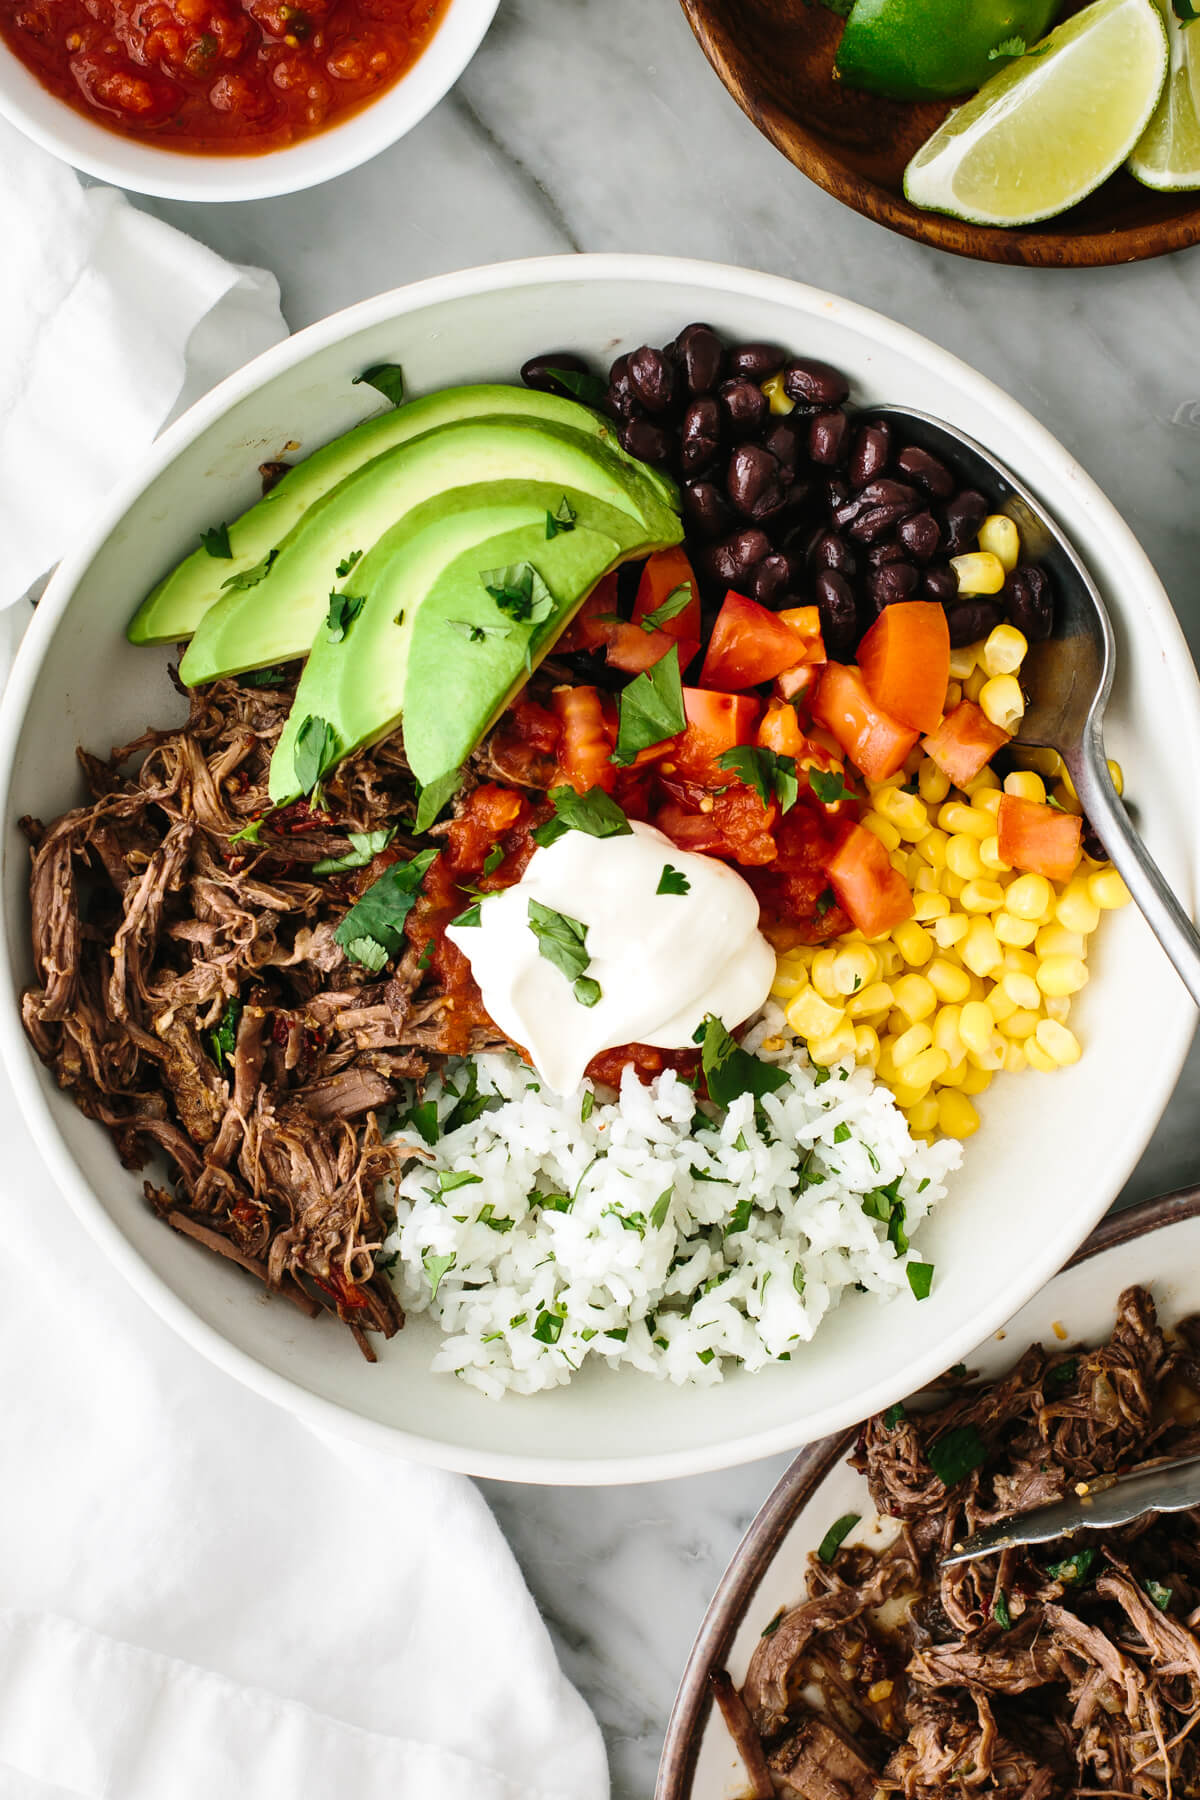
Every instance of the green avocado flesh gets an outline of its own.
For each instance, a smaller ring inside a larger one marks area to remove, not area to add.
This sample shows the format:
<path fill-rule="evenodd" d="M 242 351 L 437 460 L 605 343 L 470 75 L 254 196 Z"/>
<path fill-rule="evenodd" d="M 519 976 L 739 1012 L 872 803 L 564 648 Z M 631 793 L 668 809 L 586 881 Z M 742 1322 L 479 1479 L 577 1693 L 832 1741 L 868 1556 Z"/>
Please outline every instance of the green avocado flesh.
<path fill-rule="evenodd" d="M 335 488 L 386 452 L 443 426 L 470 419 L 501 415 L 540 421 L 597 440 L 627 472 L 632 491 L 645 495 L 648 506 L 673 510 L 677 499 L 668 478 L 627 456 L 620 448 L 611 422 L 574 401 L 512 385 L 488 384 L 446 389 L 369 418 L 303 459 L 263 498 L 227 527 L 232 558 L 214 557 L 203 547 L 196 549 L 153 589 L 128 627 L 128 639 L 135 644 L 176 643 L 191 636 L 208 610 L 223 597 L 223 585 L 232 577 L 252 569 L 294 533 L 311 509 Z"/>
<path fill-rule="evenodd" d="M 544 655 L 598 579 L 619 562 L 649 549 L 644 530 L 625 513 L 575 488 L 507 480 L 445 493 L 416 510 L 384 537 L 344 585 L 365 600 L 340 642 L 318 630 L 270 770 L 270 798 L 275 805 L 284 805 L 300 794 L 294 768 L 296 738 L 306 717 L 320 717 L 332 728 L 340 756 L 385 736 L 403 720 L 405 751 L 416 778 L 425 786 L 458 767 L 525 679 L 531 663 Z M 531 562 L 555 601 L 551 615 L 534 625 L 503 614 L 480 577 L 484 571 Z M 546 518 L 565 498 L 576 516 L 573 529 L 546 538 Z"/>
<path fill-rule="evenodd" d="M 252 587 L 230 590 L 203 616 L 179 668 L 183 681 L 191 686 L 305 655 L 327 614 L 330 592 L 339 585 L 338 567 L 357 552 L 366 553 L 413 508 L 438 495 L 468 485 L 517 480 L 582 491 L 629 516 L 644 543 L 678 542 L 679 520 L 600 438 L 540 420 L 497 416 L 445 424 L 374 459 L 319 500 L 280 545 L 267 574 Z"/>

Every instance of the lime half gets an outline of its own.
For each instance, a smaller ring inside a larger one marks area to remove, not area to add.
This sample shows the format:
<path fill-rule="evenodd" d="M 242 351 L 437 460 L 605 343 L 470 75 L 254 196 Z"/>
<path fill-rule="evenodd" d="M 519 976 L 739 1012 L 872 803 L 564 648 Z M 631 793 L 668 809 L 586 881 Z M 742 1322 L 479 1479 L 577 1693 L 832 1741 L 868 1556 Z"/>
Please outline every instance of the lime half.
<path fill-rule="evenodd" d="M 1013 51 L 1039 40 L 1060 9 L 1061 0 L 856 0 L 847 19 L 835 62 L 836 75 L 848 85 L 901 99 L 947 98 L 972 92 L 997 71 L 999 63 L 1011 61 Z"/>
<path fill-rule="evenodd" d="M 1169 0 L 1159 0 L 1170 42 L 1170 65 L 1166 84 L 1153 117 L 1129 160 L 1129 169 L 1137 179 L 1150 187 L 1163 190 L 1182 190 L 1200 187 L 1200 21 L 1185 26 L 1176 16 Z"/>
<path fill-rule="evenodd" d="M 1061 213 L 1093 191 L 1130 155 L 1150 120 L 1162 91 L 1169 61 L 1166 30 L 1155 0 L 1097 0 L 1056 28 L 1042 43 L 988 81 L 975 97 L 954 111 L 911 160 L 905 172 L 904 192 L 912 204 L 986 225 L 1009 226 L 1033 223 Z"/>

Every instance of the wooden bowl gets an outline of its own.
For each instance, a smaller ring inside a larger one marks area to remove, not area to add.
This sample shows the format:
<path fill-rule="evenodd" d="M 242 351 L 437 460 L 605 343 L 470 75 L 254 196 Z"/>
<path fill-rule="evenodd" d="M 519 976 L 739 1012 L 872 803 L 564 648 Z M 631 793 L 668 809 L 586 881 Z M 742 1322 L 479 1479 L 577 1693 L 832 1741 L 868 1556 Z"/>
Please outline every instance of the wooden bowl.
<path fill-rule="evenodd" d="M 892 230 L 947 251 L 987 261 L 1045 267 L 1101 266 L 1150 258 L 1200 242 L 1200 193 L 1156 193 L 1121 171 L 1069 212 L 1040 226 L 1009 229 L 982 227 L 912 207 L 902 194 L 902 172 L 913 154 L 951 110 L 948 102 L 903 103 L 855 90 L 833 79 L 833 63 L 843 20 L 815 0 L 680 0 L 691 27 L 715 71 L 750 119 L 802 172 L 843 203 Z"/>

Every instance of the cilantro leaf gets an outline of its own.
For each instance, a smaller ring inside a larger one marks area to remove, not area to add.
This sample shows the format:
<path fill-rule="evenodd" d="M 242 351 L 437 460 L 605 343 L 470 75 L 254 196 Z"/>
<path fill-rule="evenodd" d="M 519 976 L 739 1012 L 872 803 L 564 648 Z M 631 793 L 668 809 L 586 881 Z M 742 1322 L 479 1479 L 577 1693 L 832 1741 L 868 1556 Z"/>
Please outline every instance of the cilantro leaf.
<path fill-rule="evenodd" d="M 593 978 L 586 976 L 581 976 L 573 983 L 573 995 L 577 1002 L 586 1007 L 594 1006 L 602 997 L 602 991 L 599 984 Z"/>
<path fill-rule="evenodd" d="M 795 760 L 789 756 L 779 755 L 768 749 L 749 746 L 736 746 L 717 757 L 717 767 L 736 774 L 741 781 L 757 793 L 765 806 L 774 798 L 778 798 L 782 812 L 786 813 L 796 802 L 799 792 Z"/>
<path fill-rule="evenodd" d="M 674 589 L 657 607 L 645 614 L 639 622 L 643 630 L 649 633 L 661 628 L 682 613 L 690 604 L 692 596 L 692 588 L 690 583 L 684 583 Z"/>
<path fill-rule="evenodd" d="M 223 559 L 232 559 L 233 553 L 230 542 L 228 525 L 224 523 L 204 530 L 201 534 L 201 545 L 210 557 Z"/>
<path fill-rule="evenodd" d="M 992 1606 L 992 1617 L 995 1622 L 1003 1631 L 1011 1630 L 1012 1622 L 1011 1614 L 1006 1594 L 1003 1589 L 998 1589 L 995 1594 Z"/>
<path fill-rule="evenodd" d="M 342 872 L 366 866 L 374 856 L 388 846 L 395 835 L 395 828 L 386 828 L 365 833 L 350 832 L 348 836 L 351 849 L 341 856 L 322 859 L 313 865 L 312 874 L 329 874 Z"/>
<path fill-rule="evenodd" d="M 1164 1613 L 1168 1611 L 1172 1597 L 1173 1589 L 1152 1579 L 1147 1579 L 1144 1583 L 1146 1593 L 1158 1609 Z"/>
<path fill-rule="evenodd" d="M 620 699 L 617 743 L 610 759 L 618 768 L 630 765 L 641 750 L 673 737 L 684 730 L 687 722 L 683 704 L 678 647 L 673 643 L 666 655 L 649 669 L 636 676 L 624 689 Z"/>
<path fill-rule="evenodd" d="M 666 1223 L 674 1190 L 673 1187 L 668 1187 L 657 1199 L 649 1217 L 649 1224 L 654 1229 L 660 1229 Z"/>
<path fill-rule="evenodd" d="M 582 372 L 554 367 L 546 367 L 543 374 L 554 379 L 575 398 L 585 404 L 597 408 L 603 407 L 607 397 L 607 384 L 600 378 L 590 372 Z"/>
<path fill-rule="evenodd" d="M 683 896 L 690 892 L 690 880 L 685 874 L 669 863 L 665 863 L 656 890 L 656 895 L 666 895 Z"/>
<path fill-rule="evenodd" d="M 918 1301 L 924 1300 L 930 1294 L 935 1265 L 921 1262 L 910 1262 L 905 1269 L 911 1290 Z"/>
<path fill-rule="evenodd" d="M 701 1046 L 701 1060 L 709 1096 L 716 1105 L 726 1107 L 741 1094 L 750 1093 L 757 1099 L 784 1086 L 788 1080 L 787 1072 L 758 1058 L 738 1045 L 717 1016 L 710 1013 L 705 1016 Z"/>
<path fill-rule="evenodd" d="M 482 625 L 469 621 L 448 619 L 444 622 L 448 628 L 462 633 L 471 642 L 484 642 L 490 635 L 509 636 L 512 632 L 512 626 L 498 626 Z"/>
<path fill-rule="evenodd" d="M 458 790 L 462 780 L 461 769 L 455 769 L 427 784 L 420 790 L 414 828 L 418 834 L 428 830 L 444 807 Z"/>
<path fill-rule="evenodd" d="M 350 626 L 361 611 L 365 602 L 365 597 L 337 591 L 330 593 L 325 629 L 328 640 L 335 643 L 343 641 Z"/>
<path fill-rule="evenodd" d="M 260 842 L 261 829 L 264 822 L 262 818 L 255 818 L 229 837 L 228 841 L 230 845 L 245 842 L 256 844 Z"/>
<path fill-rule="evenodd" d="M 845 1538 L 860 1520 L 861 1515 L 854 1513 L 848 1513 L 841 1516 L 827 1531 L 818 1548 L 817 1554 L 820 1561 L 827 1565 L 833 1562 L 837 1552 Z"/>
<path fill-rule="evenodd" d="M 845 785 L 843 769 L 837 769 L 826 771 L 811 767 L 805 770 L 811 791 L 823 805 L 832 805 L 843 799 L 853 798 L 852 791 Z"/>
<path fill-rule="evenodd" d="M 295 740 L 293 759 L 295 779 L 303 794 L 311 794 L 327 771 L 337 762 L 339 755 L 338 739 L 332 728 L 322 717 L 308 715 L 301 724 Z"/>
<path fill-rule="evenodd" d="M 454 1265 L 456 1257 L 454 1252 L 444 1255 L 437 1255 L 427 1248 L 422 1255 L 422 1262 L 431 1284 L 431 1302 L 436 1299 L 439 1286 L 444 1276 Z"/>
<path fill-rule="evenodd" d="M 927 1451 L 927 1461 L 946 1489 L 951 1488 L 984 1463 L 986 1454 L 983 1442 L 976 1428 L 971 1424 L 946 1431 L 930 1445 Z"/>
<path fill-rule="evenodd" d="M 537 624 L 548 618 L 554 610 L 554 600 L 545 582 L 532 563 L 524 561 L 504 566 L 480 571 L 480 579 L 500 611 L 518 622 Z"/>
<path fill-rule="evenodd" d="M 280 666 L 275 666 L 242 673 L 237 678 L 241 685 L 267 689 L 282 685 L 285 678 L 285 670 Z"/>
<path fill-rule="evenodd" d="M 1067 1586 L 1082 1586 L 1087 1580 L 1098 1551 L 1093 1547 L 1085 1547 L 1077 1550 L 1069 1557 L 1055 1563 L 1047 1565 L 1046 1572 L 1051 1578 Z"/>
<path fill-rule="evenodd" d="M 353 959 L 378 972 L 389 959 L 397 954 L 404 942 L 404 924 L 416 900 L 423 877 L 439 852 L 430 848 L 406 862 L 397 862 L 389 866 L 350 909 L 335 930 L 335 939 Z"/>
<path fill-rule="evenodd" d="M 745 1199 L 738 1202 L 734 1208 L 724 1228 L 723 1234 L 726 1238 L 733 1234 L 745 1231 L 749 1225 L 753 1210 L 754 1202 L 750 1199 Z"/>
<path fill-rule="evenodd" d="M 558 1342 L 563 1328 L 564 1320 L 562 1315 L 549 1312 L 543 1309 L 539 1313 L 531 1335 L 538 1341 L 552 1345 Z"/>
<path fill-rule="evenodd" d="M 222 590 L 245 590 L 259 584 L 268 574 L 279 553 L 277 548 L 272 548 L 260 562 L 245 570 L 235 573 L 221 583 Z"/>
<path fill-rule="evenodd" d="M 401 405 L 405 396 L 403 372 L 400 365 L 391 363 L 380 363 L 370 367 L 352 379 L 352 385 L 367 384 L 376 389 L 395 407 Z"/>
<path fill-rule="evenodd" d="M 826 887 L 817 898 L 815 905 L 815 910 L 817 918 L 823 918 L 828 911 L 836 904 L 836 897 L 831 887 Z"/>
<path fill-rule="evenodd" d="M 906 1416 L 906 1411 L 903 1402 L 896 1402 L 883 1413 L 882 1422 L 886 1429 L 893 1430 Z"/>
<path fill-rule="evenodd" d="M 452 927 L 467 928 L 481 927 L 481 903 L 477 900 L 449 922 Z"/>
<path fill-rule="evenodd" d="M 1192 0 L 1172 0 L 1172 5 L 1175 16 L 1184 26 L 1190 24 L 1200 17 L 1200 11 L 1192 4 Z"/>
<path fill-rule="evenodd" d="M 412 1124 L 426 1144 L 431 1147 L 437 1143 L 439 1136 L 439 1130 L 436 1100 L 415 1103 L 406 1122 Z"/>
<path fill-rule="evenodd" d="M 580 794 L 567 784 L 550 789 L 548 797 L 555 809 L 555 817 L 536 828 L 532 834 L 534 842 L 541 847 L 547 847 L 556 842 L 570 830 L 577 830 L 595 838 L 602 839 L 632 834 L 632 828 L 622 808 L 598 786 Z"/>
<path fill-rule="evenodd" d="M 470 1171 L 460 1171 L 442 1170 L 438 1175 L 439 1189 L 443 1194 L 466 1185 L 480 1184 L 483 1178 L 479 1175 Z"/>
<path fill-rule="evenodd" d="M 564 493 L 559 506 L 553 513 L 547 510 L 545 536 L 548 541 L 561 533 L 572 531 L 575 527 L 577 515 Z"/>
<path fill-rule="evenodd" d="M 1076 1359 L 1071 1359 L 1058 1365 L 1047 1372 L 1043 1385 L 1045 1391 L 1065 1389 L 1076 1378 L 1078 1371 L 1078 1363 Z"/>
<path fill-rule="evenodd" d="M 1023 56 L 1027 47 L 1025 37 L 1018 35 L 1013 35 L 1002 40 L 993 47 L 988 53 L 988 61 Z"/>
<path fill-rule="evenodd" d="M 581 1105 L 580 1120 L 585 1124 L 590 1117 L 595 1105 L 595 1093 L 590 1089 L 585 1092 Z"/>
<path fill-rule="evenodd" d="M 586 948 L 587 926 L 531 898 L 528 902 L 528 918 L 530 927 L 538 942 L 540 954 L 574 983 L 584 974 L 591 960 Z"/>
<path fill-rule="evenodd" d="M 345 578 L 362 558 L 363 552 L 360 548 L 352 551 L 337 564 L 335 572 L 338 578 Z"/>
<path fill-rule="evenodd" d="M 219 1071 L 227 1064 L 232 1069 L 239 1020 L 243 1009 L 241 1000 L 235 996 L 229 1001 L 215 1029 L 208 1034 L 213 1058 Z"/>

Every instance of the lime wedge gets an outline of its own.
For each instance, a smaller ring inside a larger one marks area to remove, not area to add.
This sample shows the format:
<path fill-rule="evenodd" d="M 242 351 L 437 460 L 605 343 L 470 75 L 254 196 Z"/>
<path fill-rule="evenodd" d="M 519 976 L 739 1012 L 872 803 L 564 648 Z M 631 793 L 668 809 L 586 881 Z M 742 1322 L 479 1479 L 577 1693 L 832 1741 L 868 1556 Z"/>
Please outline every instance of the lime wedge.
<path fill-rule="evenodd" d="M 1061 7 L 1061 0 L 854 0 L 835 59 L 835 74 L 848 85 L 901 99 L 947 98 L 972 92 L 1028 44 L 1033 44 L 1048 28 Z"/>
<path fill-rule="evenodd" d="M 1155 0 L 1096 0 L 1057 28 L 1039 45 L 988 81 L 975 97 L 954 111 L 908 163 L 903 186 L 910 203 L 984 225 L 1009 226 L 1033 223 L 1061 213 L 1098 187 L 1130 154 L 1148 124 L 1162 92 L 1169 60 L 1166 30 Z"/>
<path fill-rule="evenodd" d="M 1129 171 L 1144 184 L 1160 190 L 1182 190 L 1200 187 L 1200 23 L 1185 25 L 1177 18 L 1169 0 L 1157 0 L 1167 25 L 1170 48 L 1170 65 L 1166 84 L 1154 115 L 1129 160 Z"/>

